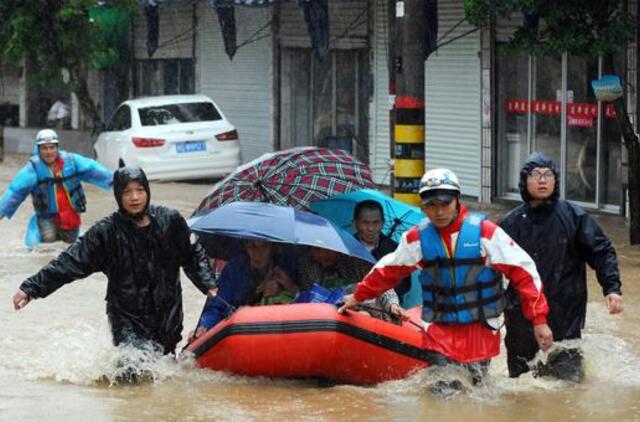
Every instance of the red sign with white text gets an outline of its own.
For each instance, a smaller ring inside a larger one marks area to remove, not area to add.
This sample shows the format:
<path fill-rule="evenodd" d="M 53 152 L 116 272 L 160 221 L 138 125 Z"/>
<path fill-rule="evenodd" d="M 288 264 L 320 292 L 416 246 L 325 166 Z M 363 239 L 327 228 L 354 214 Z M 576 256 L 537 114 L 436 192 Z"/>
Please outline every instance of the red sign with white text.
<path fill-rule="evenodd" d="M 508 113 L 523 113 L 532 112 L 537 114 L 550 115 L 561 115 L 562 105 L 560 101 L 544 100 L 535 100 L 529 101 L 525 99 L 507 99 L 505 102 L 505 107 Z M 567 114 L 568 118 L 583 119 L 582 124 L 586 124 L 586 119 L 589 118 L 593 119 L 597 118 L 598 111 L 597 104 L 593 103 L 567 103 Z M 615 117 L 615 111 L 612 104 L 606 104 L 604 107 L 604 113 L 605 117 L 610 119 Z M 593 127 L 591 126 L 580 126 L 583 127 Z"/>

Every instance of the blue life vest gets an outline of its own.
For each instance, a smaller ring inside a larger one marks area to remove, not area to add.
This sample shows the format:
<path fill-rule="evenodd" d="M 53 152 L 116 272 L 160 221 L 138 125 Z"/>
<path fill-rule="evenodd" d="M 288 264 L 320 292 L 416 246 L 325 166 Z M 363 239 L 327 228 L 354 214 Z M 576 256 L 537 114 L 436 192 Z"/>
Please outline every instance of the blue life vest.
<path fill-rule="evenodd" d="M 423 320 L 431 322 L 466 324 L 499 316 L 504 310 L 504 291 L 501 274 L 485 266 L 480 251 L 481 224 L 486 217 L 481 214 L 469 214 L 463 221 L 456 244 L 453 258 L 447 255 L 446 248 L 435 226 L 427 220 L 420 225 L 420 243 L 425 267 L 420 276 L 422 288 L 423 304 Z"/>
<path fill-rule="evenodd" d="M 72 155 L 64 151 L 60 151 L 59 155 L 63 162 L 61 177 L 55 177 L 46 163 L 44 163 L 38 155 L 32 156 L 30 161 L 37 175 L 37 185 L 32 192 L 33 203 L 37 216 L 44 218 L 48 218 L 58 213 L 58 208 L 56 192 L 56 188 L 60 187 L 64 189 L 70 201 L 71 205 L 76 212 L 81 213 L 86 210 L 86 198 L 78 176 L 78 172 L 75 161 Z"/>

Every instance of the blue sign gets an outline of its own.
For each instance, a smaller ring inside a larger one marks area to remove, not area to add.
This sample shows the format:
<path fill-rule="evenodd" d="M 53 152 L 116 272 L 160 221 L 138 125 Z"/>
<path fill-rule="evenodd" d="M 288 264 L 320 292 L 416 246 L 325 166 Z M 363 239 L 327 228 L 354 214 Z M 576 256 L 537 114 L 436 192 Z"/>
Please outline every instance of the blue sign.
<path fill-rule="evenodd" d="M 622 97 L 623 91 L 620 78 L 615 75 L 603 75 L 600 79 L 591 81 L 592 87 L 597 100 L 599 101 L 610 102 Z"/>

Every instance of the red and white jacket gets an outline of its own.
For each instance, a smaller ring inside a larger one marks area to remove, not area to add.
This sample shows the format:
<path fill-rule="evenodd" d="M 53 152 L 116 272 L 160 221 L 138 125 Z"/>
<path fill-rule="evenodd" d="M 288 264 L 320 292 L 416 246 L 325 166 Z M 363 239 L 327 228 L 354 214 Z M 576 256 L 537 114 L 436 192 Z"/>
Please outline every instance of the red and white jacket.
<path fill-rule="evenodd" d="M 542 290 L 542 284 L 534 262 L 527 253 L 512 240 L 499 226 L 488 220 L 484 220 L 481 227 L 481 255 L 486 266 L 502 273 L 515 288 L 521 297 L 523 315 L 535 325 L 546 324 L 548 305 Z M 450 324 L 433 322 L 426 324 L 423 347 L 437 352 L 455 361 L 465 363 L 487 360 L 500 354 L 500 331 L 492 330 L 481 322 L 466 324 Z M 404 233 L 397 249 L 380 260 L 357 286 L 354 294 L 356 300 L 361 301 L 373 298 L 393 287 L 401 280 L 416 270 L 424 269 L 424 265 L 420 242 L 419 228 L 417 226 Z M 450 254 L 455 250 L 455 246 L 462 223 L 468 213 L 465 207 L 460 204 L 458 216 L 452 224 L 438 231 Z"/>

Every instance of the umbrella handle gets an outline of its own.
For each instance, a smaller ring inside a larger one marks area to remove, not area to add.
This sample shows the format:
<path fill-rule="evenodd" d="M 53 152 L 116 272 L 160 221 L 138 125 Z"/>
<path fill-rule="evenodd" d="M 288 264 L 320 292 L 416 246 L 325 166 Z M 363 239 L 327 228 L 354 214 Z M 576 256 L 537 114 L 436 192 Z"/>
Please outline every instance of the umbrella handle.
<path fill-rule="evenodd" d="M 393 224 L 390 229 L 387 235 L 388 237 L 392 237 L 393 234 L 397 228 L 402 222 L 403 221 L 396 217 L 393 221 Z"/>

